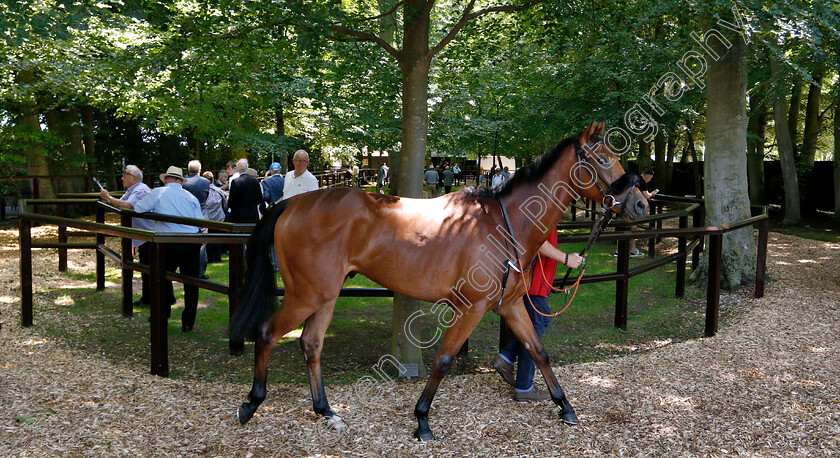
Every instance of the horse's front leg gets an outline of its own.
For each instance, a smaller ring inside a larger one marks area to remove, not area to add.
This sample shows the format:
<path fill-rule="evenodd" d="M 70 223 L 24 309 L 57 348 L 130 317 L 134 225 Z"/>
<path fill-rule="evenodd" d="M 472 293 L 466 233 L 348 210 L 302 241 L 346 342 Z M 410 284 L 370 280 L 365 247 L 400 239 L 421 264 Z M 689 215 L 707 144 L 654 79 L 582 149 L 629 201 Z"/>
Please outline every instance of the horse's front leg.
<path fill-rule="evenodd" d="M 414 433 L 414 437 L 420 440 L 430 440 L 434 439 L 428 420 L 430 407 L 440 382 L 449 371 L 457 353 L 476 326 L 483 314 L 476 310 L 483 310 L 483 307 L 474 306 L 458 319 L 447 329 L 436 357 L 434 361 L 430 377 L 416 405 L 414 413 L 418 423 L 418 427 Z"/>
<path fill-rule="evenodd" d="M 513 333 L 526 349 L 543 375 L 553 401 L 561 408 L 560 415 L 561 421 L 570 425 L 578 425 L 579 421 L 574 410 L 567 399 L 549 364 L 549 357 L 532 324 L 522 297 L 504 305 L 500 309 L 499 314 L 503 317 Z"/>
<path fill-rule="evenodd" d="M 334 312 L 335 300 L 333 300 L 317 311 L 306 320 L 303 332 L 300 338 L 300 343 L 307 365 L 314 412 L 324 417 L 327 421 L 328 427 L 339 432 L 345 430 L 347 426 L 342 419 L 331 410 L 326 396 L 320 364 L 320 358 L 323 346 L 324 337 Z"/>

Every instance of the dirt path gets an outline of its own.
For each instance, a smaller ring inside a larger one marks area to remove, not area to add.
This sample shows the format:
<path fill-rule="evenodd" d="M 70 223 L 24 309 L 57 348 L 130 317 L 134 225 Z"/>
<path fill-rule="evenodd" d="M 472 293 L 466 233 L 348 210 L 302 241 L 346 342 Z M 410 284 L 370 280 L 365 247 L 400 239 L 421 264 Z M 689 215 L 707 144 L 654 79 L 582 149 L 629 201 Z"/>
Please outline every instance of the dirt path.
<path fill-rule="evenodd" d="M 722 297 L 724 306 L 741 303 L 748 311 L 722 328 L 717 337 L 667 345 L 647 353 L 600 362 L 554 368 L 583 424 L 572 429 L 557 422 L 557 408 L 551 404 L 519 405 L 511 401 L 499 378 L 493 374 L 464 375 L 445 380 L 432 408 L 431 422 L 438 441 L 422 444 L 410 438 L 416 425 L 411 412 L 423 386 L 418 383 L 389 383 L 371 378 L 352 385 L 327 387 L 333 407 L 351 426 L 345 435 L 327 434 L 312 411 L 307 386 L 270 386 L 268 399 L 248 426 L 239 426 L 233 414 L 250 387 L 223 382 L 211 383 L 164 379 L 119 366 L 41 335 L 37 326 L 25 329 L 20 326 L 17 232 L 0 230 L 0 412 L 0 456 L 87 455 L 243 456 L 254 455 L 430 456 L 709 455 L 830 455 L 840 449 L 840 246 L 772 233 L 767 272 L 772 279 L 764 299 L 754 300 L 744 291 Z M 36 307 L 42 291 L 85 283 L 57 272 L 51 253 L 40 249 L 34 262 Z M 91 271 L 92 255 L 77 253 L 70 256 L 70 271 Z"/>

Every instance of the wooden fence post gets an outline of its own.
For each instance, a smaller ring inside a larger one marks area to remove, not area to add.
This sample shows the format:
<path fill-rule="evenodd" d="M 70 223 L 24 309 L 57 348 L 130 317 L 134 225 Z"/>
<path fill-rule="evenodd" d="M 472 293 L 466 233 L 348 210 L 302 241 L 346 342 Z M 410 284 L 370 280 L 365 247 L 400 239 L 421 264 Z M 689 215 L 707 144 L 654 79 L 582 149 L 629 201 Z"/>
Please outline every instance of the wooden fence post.
<path fill-rule="evenodd" d="M 67 259 L 68 251 L 66 247 L 60 247 L 58 250 L 58 270 L 61 272 L 67 272 Z M 58 241 L 61 245 L 67 243 L 67 230 L 66 226 L 60 225 L 58 227 Z M 57 216 L 64 218 L 66 214 L 65 206 L 61 204 L 58 204 L 57 209 Z"/>
<path fill-rule="evenodd" d="M 98 291 L 103 291 L 105 288 L 105 258 L 103 253 L 97 248 L 95 257 L 96 261 L 96 280 L 97 284 L 96 289 Z M 96 205 L 96 223 L 104 223 L 105 217 L 104 208 L 100 205 Z M 97 246 L 104 245 L 105 241 L 105 235 L 97 232 L 96 241 Z"/>
<path fill-rule="evenodd" d="M 21 300 L 21 326 L 28 327 L 33 325 L 33 291 L 32 272 L 31 221 L 20 216 L 19 220 L 20 254 Z"/>
<path fill-rule="evenodd" d="M 693 215 L 693 228 L 705 227 L 705 209 L 702 205 L 697 207 Z M 699 242 L 696 246 L 692 253 L 692 270 L 694 270 L 698 267 L 700 259 L 700 255 L 704 249 L 704 236 L 700 236 Z"/>
<path fill-rule="evenodd" d="M 153 242 L 145 242 L 150 244 L 150 274 L 149 278 L 150 296 L 150 348 L 151 374 L 165 377 L 169 375 L 168 356 L 168 322 L 167 315 L 170 308 L 166 275 L 166 254 L 164 244 Z"/>
<path fill-rule="evenodd" d="M 709 234 L 708 275 L 707 298 L 706 316 L 704 337 L 711 337 L 716 334 L 718 327 L 718 319 L 721 285 L 722 261 L 722 244 L 723 234 Z"/>
<path fill-rule="evenodd" d="M 678 237 L 678 256 L 677 260 L 675 296 L 681 299 L 684 295 L 685 289 L 685 285 L 687 257 L 686 249 L 687 247 L 687 240 L 685 236 Z M 687 228 L 688 218 L 687 216 L 681 216 L 679 219 L 679 228 L 683 229 Z"/>
<path fill-rule="evenodd" d="M 229 289 L 228 293 L 229 305 L 229 323 L 240 304 L 242 290 L 244 282 L 244 245 L 240 244 L 229 244 Z M 232 355 L 240 355 L 244 353 L 244 340 L 229 339 L 229 353 Z M 274 249 L 273 243 L 268 249 Z"/>
<path fill-rule="evenodd" d="M 648 257 L 654 257 L 655 255 L 657 239 L 655 238 L 649 238 L 648 241 Z M 652 202 L 649 208 L 650 210 L 649 214 L 654 216 L 657 212 L 657 204 Z M 652 228 L 657 228 L 654 223 Z M 659 210 L 661 214 L 661 209 L 659 209 Z"/>
<path fill-rule="evenodd" d="M 616 281 L 615 306 L 615 311 L 614 326 L 621 329 L 623 332 L 627 330 L 628 301 L 629 279 L 629 257 L 630 253 L 629 244 L 629 240 L 619 240 L 617 252 L 617 271 L 622 277 Z"/>
<path fill-rule="evenodd" d="M 121 238 L 122 264 L 122 315 L 125 317 L 131 317 L 133 314 L 133 271 L 125 266 L 129 259 L 133 259 L 132 254 L 132 238 Z M 131 227 L 132 218 L 126 214 L 121 213 L 121 225 L 124 227 Z"/>
<path fill-rule="evenodd" d="M 759 226 L 759 231 L 757 251 L 756 280 L 755 292 L 754 294 L 755 298 L 760 298 L 764 296 L 767 249 L 769 226 L 769 219 L 763 219 Z"/>

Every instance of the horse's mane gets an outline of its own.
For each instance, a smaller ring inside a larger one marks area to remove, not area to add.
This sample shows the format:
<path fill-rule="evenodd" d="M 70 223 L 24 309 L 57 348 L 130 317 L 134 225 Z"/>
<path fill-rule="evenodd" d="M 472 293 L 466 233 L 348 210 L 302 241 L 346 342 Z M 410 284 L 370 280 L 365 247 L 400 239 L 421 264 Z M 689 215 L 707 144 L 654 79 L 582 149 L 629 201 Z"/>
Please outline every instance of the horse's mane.
<path fill-rule="evenodd" d="M 539 181 L 554 165 L 559 158 L 562 152 L 567 146 L 576 141 L 578 136 L 567 138 L 559 142 L 552 148 L 540 156 L 532 163 L 515 171 L 511 178 L 503 182 L 502 185 L 494 188 L 485 187 L 481 188 L 470 187 L 462 189 L 463 193 L 469 196 L 483 198 L 496 198 L 509 196 L 515 186 L 522 184 L 529 184 Z"/>

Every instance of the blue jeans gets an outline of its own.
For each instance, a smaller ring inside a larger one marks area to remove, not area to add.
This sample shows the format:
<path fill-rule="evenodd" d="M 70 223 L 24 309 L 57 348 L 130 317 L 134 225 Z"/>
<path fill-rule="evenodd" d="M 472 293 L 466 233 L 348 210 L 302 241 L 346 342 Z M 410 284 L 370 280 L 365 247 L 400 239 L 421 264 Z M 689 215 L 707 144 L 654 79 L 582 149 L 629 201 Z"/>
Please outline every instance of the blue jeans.
<path fill-rule="evenodd" d="M 515 336 L 508 343 L 504 349 L 500 352 L 500 356 L 509 363 L 514 364 L 518 358 L 518 362 L 515 387 L 517 391 L 524 392 L 530 391 L 533 387 L 533 379 L 535 372 L 535 363 L 525 348 Z M 541 338 L 544 332 L 551 322 L 552 317 L 542 316 L 534 311 L 535 306 L 541 312 L 545 314 L 550 313 L 547 297 L 527 295 L 523 297 L 526 309 L 536 332 L 537 336 Z"/>

